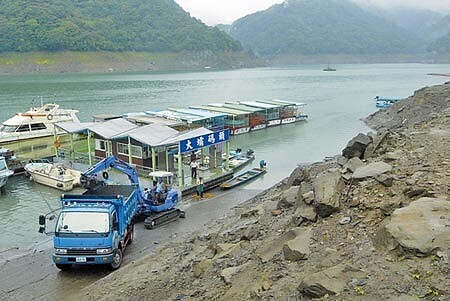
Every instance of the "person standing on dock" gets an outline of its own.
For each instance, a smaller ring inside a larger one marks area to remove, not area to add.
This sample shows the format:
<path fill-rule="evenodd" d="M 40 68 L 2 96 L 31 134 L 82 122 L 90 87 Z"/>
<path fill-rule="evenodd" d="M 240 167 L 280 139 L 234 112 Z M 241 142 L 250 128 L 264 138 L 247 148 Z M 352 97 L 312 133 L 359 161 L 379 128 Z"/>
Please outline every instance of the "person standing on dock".
<path fill-rule="evenodd" d="M 197 180 L 197 196 L 199 196 L 199 198 L 203 198 L 203 194 L 204 186 L 203 188 L 204 184 L 203 179 L 204 178 L 200 177 Z"/>
<path fill-rule="evenodd" d="M 194 160 L 192 160 L 190 164 L 191 170 L 191 176 L 194 180 L 197 176 L 197 171 L 198 165 L 196 161 Z"/>

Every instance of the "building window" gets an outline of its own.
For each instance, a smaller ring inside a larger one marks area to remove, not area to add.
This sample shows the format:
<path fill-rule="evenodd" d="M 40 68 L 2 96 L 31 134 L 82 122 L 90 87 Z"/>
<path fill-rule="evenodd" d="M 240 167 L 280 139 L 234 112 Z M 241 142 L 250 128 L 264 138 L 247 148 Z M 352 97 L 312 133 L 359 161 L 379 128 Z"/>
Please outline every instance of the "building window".
<path fill-rule="evenodd" d="M 106 151 L 106 144 L 104 140 L 95 139 L 95 149 L 97 150 Z"/>
<path fill-rule="evenodd" d="M 143 157 L 142 148 L 143 147 L 137 146 L 132 145 L 131 148 L 131 152 L 133 157 L 141 158 Z"/>
<path fill-rule="evenodd" d="M 142 147 L 133 145 L 131 145 L 131 153 L 132 157 L 142 158 Z M 125 155 L 129 155 L 128 148 L 128 144 L 118 143 L 117 144 L 117 150 L 118 154 Z"/>
<path fill-rule="evenodd" d="M 117 143 L 117 150 L 118 154 L 124 155 L 128 155 L 128 145 L 126 144 L 121 143 Z"/>

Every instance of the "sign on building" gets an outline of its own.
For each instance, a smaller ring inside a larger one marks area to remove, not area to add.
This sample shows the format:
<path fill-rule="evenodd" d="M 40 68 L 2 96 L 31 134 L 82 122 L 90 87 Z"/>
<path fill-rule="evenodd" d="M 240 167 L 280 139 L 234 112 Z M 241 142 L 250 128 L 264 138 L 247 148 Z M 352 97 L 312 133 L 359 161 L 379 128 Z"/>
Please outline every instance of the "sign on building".
<path fill-rule="evenodd" d="M 180 141 L 180 152 L 183 153 L 194 151 L 202 148 L 221 143 L 228 141 L 230 136 L 230 129 L 225 129 L 223 130 L 191 138 Z"/>

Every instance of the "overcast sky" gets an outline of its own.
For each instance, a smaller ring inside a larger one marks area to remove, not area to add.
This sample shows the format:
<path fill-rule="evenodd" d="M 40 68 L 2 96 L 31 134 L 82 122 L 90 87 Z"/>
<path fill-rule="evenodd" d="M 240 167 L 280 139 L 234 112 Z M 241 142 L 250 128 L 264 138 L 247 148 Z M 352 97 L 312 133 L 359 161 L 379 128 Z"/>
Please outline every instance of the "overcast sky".
<path fill-rule="evenodd" d="M 271 6 L 271 5 L 284 2 L 284 0 L 175 0 L 183 9 L 191 14 L 191 16 L 198 18 L 208 25 L 225 24 L 231 24 L 234 20 L 257 11 L 264 10 Z M 368 4 L 373 4 L 386 7 L 399 6 L 417 7 L 418 8 L 434 10 L 449 13 L 450 15 L 450 0 L 352 0 L 356 2 Z"/>

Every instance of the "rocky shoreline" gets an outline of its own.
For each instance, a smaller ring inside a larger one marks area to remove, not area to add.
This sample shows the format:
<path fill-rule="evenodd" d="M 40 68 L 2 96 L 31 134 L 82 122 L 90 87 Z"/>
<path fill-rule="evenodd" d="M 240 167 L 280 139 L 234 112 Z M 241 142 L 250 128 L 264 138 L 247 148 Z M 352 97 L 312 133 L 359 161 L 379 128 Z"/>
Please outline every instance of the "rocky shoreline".
<path fill-rule="evenodd" d="M 240 206 L 235 208 L 226 216 L 185 237 L 180 237 L 159 248 L 155 253 L 130 264 L 87 287 L 71 299 L 94 300 L 349 300 L 450 300 L 450 203 L 449 198 L 450 174 L 450 82 L 442 85 L 420 89 L 407 99 L 364 119 L 377 133 L 360 134 L 350 141 L 342 153 L 332 160 L 297 167 L 288 178 Z"/>
<path fill-rule="evenodd" d="M 35 52 L 19 53 L 15 52 L 3 53 L 0 59 L 0 74 L 43 74 L 66 73 L 88 73 L 121 72 L 154 72 L 187 71 L 216 70 L 259 67 L 266 66 L 265 61 L 245 51 L 213 51 L 166 53 L 132 52 L 108 52 L 104 51 L 94 52 L 80 52 L 66 51 L 64 52 Z"/>

